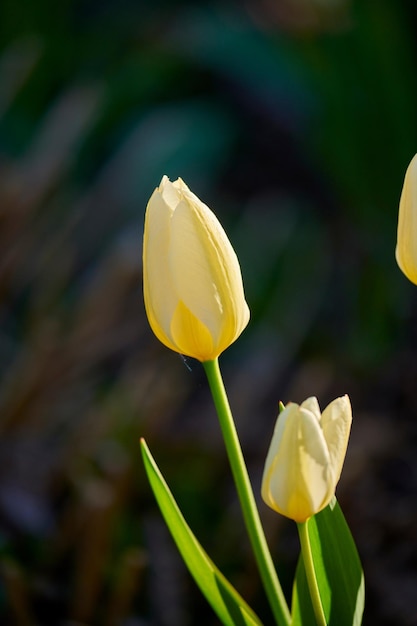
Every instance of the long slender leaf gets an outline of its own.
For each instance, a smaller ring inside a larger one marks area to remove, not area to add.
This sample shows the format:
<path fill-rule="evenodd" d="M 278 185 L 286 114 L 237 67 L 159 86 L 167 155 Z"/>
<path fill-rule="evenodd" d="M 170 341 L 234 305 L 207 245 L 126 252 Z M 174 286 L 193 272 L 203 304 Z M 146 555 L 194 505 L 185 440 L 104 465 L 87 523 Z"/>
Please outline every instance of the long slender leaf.
<path fill-rule="evenodd" d="M 364 605 L 364 583 L 363 572 L 355 544 L 345 519 L 335 498 L 325 509 L 308 521 L 308 529 L 312 550 L 315 569 L 324 611 L 329 626 L 357 626 L 361 624 Z M 313 609 L 308 588 L 302 555 L 300 554 L 293 591 L 292 612 L 292 626 L 316 626 Z"/>
<path fill-rule="evenodd" d="M 146 471 L 150 484 L 163 516 L 181 554 L 190 572 L 208 601 L 223 624 L 227 626 L 261 626 L 261 621 L 213 563 L 199 543 L 186 522 L 145 442 L 142 438 L 141 449 Z"/>

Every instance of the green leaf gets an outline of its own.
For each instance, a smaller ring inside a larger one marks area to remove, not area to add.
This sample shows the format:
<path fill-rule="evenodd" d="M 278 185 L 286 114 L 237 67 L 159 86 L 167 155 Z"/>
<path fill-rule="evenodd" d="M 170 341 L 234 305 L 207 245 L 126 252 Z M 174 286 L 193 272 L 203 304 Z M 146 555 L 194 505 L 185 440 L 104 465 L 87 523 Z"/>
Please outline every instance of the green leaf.
<path fill-rule="evenodd" d="M 357 626 L 361 624 L 364 605 L 364 580 L 362 568 L 354 541 L 342 512 L 335 498 L 323 511 L 309 519 L 307 527 L 310 539 L 315 569 L 322 603 L 328 626 Z M 308 588 L 302 555 L 300 554 L 293 591 L 292 606 L 292 626 L 316 626 L 313 609 Z"/>
<path fill-rule="evenodd" d="M 221 622 L 227 626 L 248 626 L 261 625 L 261 621 L 214 564 L 199 543 L 186 522 L 147 446 L 146 442 L 142 438 L 141 443 L 142 454 L 147 475 L 154 494 L 166 523 L 189 570 L 203 594 L 211 605 Z"/>

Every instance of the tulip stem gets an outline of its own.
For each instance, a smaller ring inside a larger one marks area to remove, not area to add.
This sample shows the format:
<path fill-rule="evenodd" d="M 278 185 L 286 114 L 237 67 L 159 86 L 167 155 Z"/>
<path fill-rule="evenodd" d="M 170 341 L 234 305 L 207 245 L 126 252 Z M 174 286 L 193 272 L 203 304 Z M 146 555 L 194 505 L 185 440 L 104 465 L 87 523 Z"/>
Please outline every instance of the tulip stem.
<path fill-rule="evenodd" d="M 266 540 L 240 444 L 217 359 L 203 363 L 218 416 L 242 510 L 246 526 L 266 593 L 276 622 L 280 626 L 290 626 L 290 614 L 270 553 Z"/>
<path fill-rule="evenodd" d="M 301 546 L 302 554 L 306 575 L 309 590 L 317 625 L 318 626 L 327 626 L 327 623 L 322 603 L 316 575 L 312 553 L 310 539 L 308 531 L 308 520 L 302 523 L 297 523 Z"/>

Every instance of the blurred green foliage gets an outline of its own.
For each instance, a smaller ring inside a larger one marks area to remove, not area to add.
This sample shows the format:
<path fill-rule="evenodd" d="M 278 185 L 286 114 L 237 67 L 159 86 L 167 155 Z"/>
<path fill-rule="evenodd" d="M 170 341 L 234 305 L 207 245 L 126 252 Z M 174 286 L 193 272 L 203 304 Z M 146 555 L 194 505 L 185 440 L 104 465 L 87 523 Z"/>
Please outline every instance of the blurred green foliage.
<path fill-rule="evenodd" d="M 411 1 L 286 0 L 209 3 L 146 1 L 29 2 L 4 0 L 0 6 L 0 367 L 0 552 L 1 566 L 0 613 L 4 624 L 166 625 L 213 624 L 215 620 L 186 573 L 157 511 L 140 462 L 138 438 L 147 437 L 195 534 L 245 598 L 269 624 L 270 619 L 248 547 L 214 413 L 200 366 L 182 361 L 158 344 L 148 327 L 141 297 L 141 232 L 146 201 L 164 173 L 181 178 L 216 212 L 229 234 L 241 261 L 252 323 L 242 337 L 222 358 L 226 380 L 256 492 L 280 399 L 301 401 L 314 393 L 323 406 L 337 395 L 348 392 L 354 405 L 353 435 L 338 496 L 358 544 L 367 580 L 366 624 L 415 623 L 417 480 L 415 291 L 397 269 L 394 258 L 398 201 L 405 169 L 417 148 L 415 8 Z M 293 526 L 260 506 L 280 573 L 289 593 L 298 551 Z"/>

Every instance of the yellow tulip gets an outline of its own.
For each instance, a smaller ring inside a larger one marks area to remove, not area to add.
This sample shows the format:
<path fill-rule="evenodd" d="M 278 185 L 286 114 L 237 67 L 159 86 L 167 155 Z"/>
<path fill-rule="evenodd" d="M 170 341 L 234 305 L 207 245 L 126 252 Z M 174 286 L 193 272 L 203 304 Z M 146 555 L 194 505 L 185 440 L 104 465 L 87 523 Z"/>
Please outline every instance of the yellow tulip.
<path fill-rule="evenodd" d="M 245 300 L 240 267 L 237 257 L 222 227 L 212 211 L 195 196 L 181 179 L 171 182 L 165 175 L 148 202 L 145 219 L 143 253 L 143 275 L 145 308 L 150 325 L 157 338 L 169 348 L 184 355 L 193 357 L 203 362 L 216 359 L 239 336 L 249 321 L 249 310 Z"/>
<path fill-rule="evenodd" d="M 415 155 L 407 169 L 400 201 L 396 253 L 396 260 L 401 270 L 410 281 L 417 285 L 417 155 Z"/>
<path fill-rule="evenodd" d="M 311 397 L 301 404 L 289 403 L 279 415 L 267 457 L 262 482 L 262 497 L 266 504 L 276 511 L 298 522 L 303 522 L 326 507 L 333 497 L 341 472 L 347 448 L 352 416 L 349 398 L 345 396 L 333 400 L 321 414 L 317 398 Z"/>

